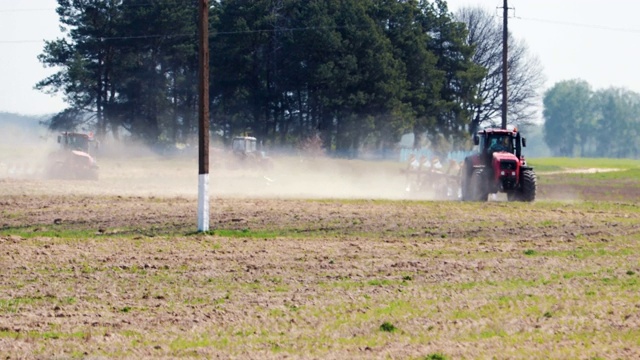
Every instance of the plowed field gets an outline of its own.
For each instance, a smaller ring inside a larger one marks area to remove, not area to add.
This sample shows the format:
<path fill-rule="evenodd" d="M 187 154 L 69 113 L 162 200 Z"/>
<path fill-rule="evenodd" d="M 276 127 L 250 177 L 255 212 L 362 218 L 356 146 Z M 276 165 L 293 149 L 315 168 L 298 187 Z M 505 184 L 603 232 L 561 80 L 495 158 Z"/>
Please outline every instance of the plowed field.
<path fill-rule="evenodd" d="M 509 203 L 500 197 L 483 204 L 428 200 L 433 194 L 408 197 L 398 167 L 322 160 L 287 165 L 268 173 L 211 171 L 211 233 L 195 234 L 197 175 L 196 163 L 148 159 L 103 161 L 99 181 L 54 181 L 4 178 L 0 180 L 0 350 L 1 358 L 213 358 L 300 359 L 573 358 L 640 358 L 640 194 L 637 181 L 623 177 L 613 182 L 593 176 L 567 178 L 564 173 L 539 174 L 539 200 L 533 203 Z"/>

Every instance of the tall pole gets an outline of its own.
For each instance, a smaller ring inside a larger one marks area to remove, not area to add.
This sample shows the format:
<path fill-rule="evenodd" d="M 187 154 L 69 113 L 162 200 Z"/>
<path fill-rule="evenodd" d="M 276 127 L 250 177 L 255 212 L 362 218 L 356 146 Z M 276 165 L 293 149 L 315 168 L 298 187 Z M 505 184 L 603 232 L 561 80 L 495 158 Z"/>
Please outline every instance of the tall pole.
<path fill-rule="evenodd" d="M 198 106 L 199 122 L 199 170 L 198 193 L 198 232 L 204 232 L 209 231 L 209 148 L 209 62 L 208 33 L 208 13 L 209 11 L 208 0 L 199 0 L 199 102 Z"/>
<path fill-rule="evenodd" d="M 507 90 L 508 68 L 508 7 L 507 0 L 504 0 L 503 9 L 503 42 L 502 65 L 502 121 L 501 128 L 506 130 L 507 126 L 507 109 L 508 95 Z"/>

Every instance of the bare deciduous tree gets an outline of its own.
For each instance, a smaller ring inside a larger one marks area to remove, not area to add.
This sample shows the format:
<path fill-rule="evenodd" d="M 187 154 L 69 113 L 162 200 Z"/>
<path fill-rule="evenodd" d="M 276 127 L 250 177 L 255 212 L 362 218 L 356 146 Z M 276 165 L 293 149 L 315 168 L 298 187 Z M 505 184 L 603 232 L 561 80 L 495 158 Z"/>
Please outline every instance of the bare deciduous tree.
<path fill-rule="evenodd" d="M 493 14 L 481 7 L 463 7 L 455 15 L 457 20 L 465 23 L 468 30 L 468 43 L 476 48 L 472 61 L 486 69 L 487 73 L 485 77 L 478 86 L 478 94 L 481 102 L 470 105 L 473 116 L 470 126 L 470 132 L 474 132 L 483 125 L 500 123 L 502 100 L 501 90 L 502 74 L 502 25 Z M 541 65 L 537 57 L 529 53 L 526 43 L 522 40 L 516 40 L 509 32 L 508 43 L 508 112 L 507 116 L 509 124 L 528 124 L 535 118 L 540 97 L 538 93 L 544 82 Z"/>

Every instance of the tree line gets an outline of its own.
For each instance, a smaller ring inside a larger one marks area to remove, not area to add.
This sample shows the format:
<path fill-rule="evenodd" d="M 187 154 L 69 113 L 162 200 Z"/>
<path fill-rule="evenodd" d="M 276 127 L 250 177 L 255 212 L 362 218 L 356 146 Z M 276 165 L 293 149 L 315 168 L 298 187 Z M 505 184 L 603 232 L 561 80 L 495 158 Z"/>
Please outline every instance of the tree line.
<path fill-rule="evenodd" d="M 576 157 L 640 158 L 640 94 L 623 88 L 611 88 L 595 90 L 584 80 L 568 80 L 559 82 L 545 92 L 543 101 L 544 107 L 544 137 L 554 156 Z"/>
<path fill-rule="evenodd" d="M 500 99 L 496 95 L 502 66 L 494 54 L 500 50 L 495 39 L 499 26 L 487 11 L 470 9 L 457 15 L 451 14 L 444 0 L 309 0 L 222 0 L 210 2 L 210 103 L 212 132 L 225 139 L 248 131 L 271 145 L 295 145 L 302 140 L 319 136 L 327 150 L 340 154 L 353 154 L 364 146 L 376 149 L 392 148 L 404 132 L 416 133 L 416 145 L 422 141 L 421 134 L 436 148 L 459 148 L 468 144 L 469 133 L 499 117 Z M 110 132 L 117 140 L 122 134 L 151 143 L 190 142 L 197 133 L 197 17 L 197 0 L 58 0 L 57 12 L 66 36 L 46 43 L 39 59 L 44 65 L 59 68 L 58 72 L 35 85 L 40 90 L 64 95 L 68 108 L 54 116 L 49 124 L 52 129 L 72 129 L 88 124 L 99 138 Z M 528 121 L 540 71 L 533 65 L 527 66 L 526 48 L 514 42 L 509 64 L 510 85 L 517 89 L 509 99 L 515 106 L 511 122 Z"/>

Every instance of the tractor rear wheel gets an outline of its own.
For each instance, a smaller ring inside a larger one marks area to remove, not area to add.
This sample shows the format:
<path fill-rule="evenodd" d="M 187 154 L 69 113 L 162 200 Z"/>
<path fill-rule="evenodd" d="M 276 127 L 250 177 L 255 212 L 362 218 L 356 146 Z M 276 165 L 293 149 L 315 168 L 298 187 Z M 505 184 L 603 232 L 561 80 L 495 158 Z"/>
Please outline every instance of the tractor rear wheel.
<path fill-rule="evenodd" d="M 472 174 L 470 182 L 471 182 L 471 193 L 472 201 L 488 201 L 488 191 L 486 190 L 485 177 L 483 173 L 483 169 L 475 169 Z"/>

